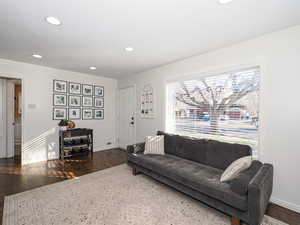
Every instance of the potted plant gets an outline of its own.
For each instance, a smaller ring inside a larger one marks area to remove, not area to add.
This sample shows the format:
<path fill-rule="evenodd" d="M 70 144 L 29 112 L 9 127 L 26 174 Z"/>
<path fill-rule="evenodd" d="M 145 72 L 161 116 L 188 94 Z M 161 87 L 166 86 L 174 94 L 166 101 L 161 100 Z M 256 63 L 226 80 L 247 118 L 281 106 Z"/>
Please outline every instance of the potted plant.
<path fill-rule="evenodd" d="M 68 127 L 69 129 L 73 129 L 77 126 L 75 126 L 75 122 L 71 120 L 69 120 L 68 123 Z"/>
<path fill-rule="evenodd" d="M 67 126 L 69 125 L 69 121 L 67 120 L 61 120 L 58 125 L 60 128 L 60 130 L 67 130 Z"/>

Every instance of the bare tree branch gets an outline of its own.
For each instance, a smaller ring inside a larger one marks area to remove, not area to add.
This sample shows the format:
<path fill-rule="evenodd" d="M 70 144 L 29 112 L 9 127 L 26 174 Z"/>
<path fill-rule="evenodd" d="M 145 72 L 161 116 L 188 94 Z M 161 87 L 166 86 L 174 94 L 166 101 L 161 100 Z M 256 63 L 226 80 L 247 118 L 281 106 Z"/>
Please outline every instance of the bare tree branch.
<path fill-rule="evenodd" d="M 211 95 L 212 100 L 213 104 L 212 107 L 214 108 L 215 107 L 217 102 L 215 98 L 214 94 L 211 87 L 209 87 L 206 81 L 204 80 L 206 79 L 203 79 L 201 80 L 204 85 L 207 89 L 207 90 Z"/>
<path fill-rule="evenodd" d="M 245 96 L 250 93 L 257 90 L 259 88 L 256 85 L 252 84 L 250 84 L 250 86 L 248 81 L 248 86 L 244 87 L 244 89 L 236 93 L 235 93 L 229 98 L 230 100 L 226 105 L 225 107 L 227 107 L 233 104 L 244 97 Z"/>
<path fill-rule="evenodd" d="M 198 86 L 194 89 L 197 89 L 198 93 L 200 94 L 203 100 L 206 104 L 209 104 L 209 102 L 204 95 L 200 88 Z"/>
<path fill-rule="evenodd" d="M 230 75 L 226 80 L 219 85 L 210 87 L 205 79 L 199 81 L 204 85 L 199 86 L 195 86 L 193 90 L 189 90 L 184 82 L 180 82 L 183 92 L 179 93 L 176 93 L 176 97 L 177 101 L 192 107 L 209 110 L 209 114 L 211 119 L 211 128 L 213 132 L 218 132 L 218 119 L 221 112 L 226 110 L 226 108 L 232 106 L 241 99 L 254 91 L 258 90 L 258 82 L 257 84 L 254 76 L 252 80 L 246 79 L 243 82 L 239 79 L 235 79 L 234 75 Z M 232 93 L 228 96 L 223 96 L 230 92 L 227 88 L 231 88 Z M 206 87 L 204 89 L 200 87 Z"/>
<path fill-rule="evenodd" d="M 197 107 L 198 107 L 198 108 L 207 106 L 208 105 L 204 102 L 201 102 L 196 100 L 195 97 L 191 96 L 191 95 L 185 84 L 182 81 L 181 86 L 185 93 L 186 98 L 190 101 L 190 104 L 192 104 Z M 183 101 L 188 101 L 186 100 L 185 100 L 183 96 L 180 96 L 180 99 Z"/>
<path fill-rule="evenodd" d="M 199 105 L 192 102 L 190 102 L 186 100 L 181 97 L 176 96 L 176 100 L 177 100 L 187 105 L 199 108 L 201 108 L 201 106 L 199 106 Z"/>

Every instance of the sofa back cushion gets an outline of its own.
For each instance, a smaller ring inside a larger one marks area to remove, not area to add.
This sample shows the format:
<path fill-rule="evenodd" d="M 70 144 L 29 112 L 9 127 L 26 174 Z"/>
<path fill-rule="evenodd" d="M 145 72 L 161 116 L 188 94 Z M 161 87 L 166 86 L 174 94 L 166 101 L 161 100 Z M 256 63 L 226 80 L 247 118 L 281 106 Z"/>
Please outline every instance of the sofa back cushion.
<path fill-rule="evenodd" d="M 216 168 L 224 170 L 234 161 L 242 157 L 252 155 L 251 149 L 248 145 L 233 144 L 211 140 L 203 139 L 199 139 L 171 134 L 160 131 L 158 131 L 157 135 L 164 135 L 164 149 L 165 153 L 173 155 L 193 161 L 208 165 Z"/>
<path fill-rule="evenodd" d="M 179 135 L 175 135 L 167 133 L 160 131 L 159 132 L 158 130 L 157 135 L 163 135 L 164 137 L 164 152 L 167 154 L 172 154 L 174 150 L 175 148 L 176 150 L 176 137 Z"/>
<path fill-rule="evenodd" d="M 205 139 L 199 139 L 188 137 L 170 134 L 160 131 L 158 131 L 157 135 L 164 135 L 165 141 L 165 153 L 173 155 L 186 159 L 204 164 L 206 164 L 206 146 L 207 140 Z"/>
<path fill-rule="evenodd" d="M 179 157 L 193 161 L 204 164 L 206 164 L 206 146 L 207 140 L 203 139 L 198 139 L 187 137 L 181 136 L 177 136 L 176 139 L 176 147 L 173 153 L 173 155 L 175 155 Z"/>
<path fill-rule="evenodd" d="M 209 140 L 207 144 L 206 159 L 206 164 L 215 168 L 216 168 L 224 170 L 233 162 L 238 159 L 246 156 L 250 156 L 252 154 L 251 147 L 247 145 L 235 144 L 228 143 L 224 142 L 221 142 L 213 140 Z"/>

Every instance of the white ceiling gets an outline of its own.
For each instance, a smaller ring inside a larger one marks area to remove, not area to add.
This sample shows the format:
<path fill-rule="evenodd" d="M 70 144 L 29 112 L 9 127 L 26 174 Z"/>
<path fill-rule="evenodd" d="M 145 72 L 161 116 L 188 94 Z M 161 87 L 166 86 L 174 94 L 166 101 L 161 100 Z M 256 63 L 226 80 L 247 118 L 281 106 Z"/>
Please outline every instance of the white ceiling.
<path fill-rule="evenodd" d="M 21 0 L 0 0 L 0 58 L 4 58 L 68 70 L 116 78 L 120 78 L 187 57 L 205 52 L 290 26 L 300 24 L 300 0 L 235 0 L 227 5 L 220 5 L 217 0 Z M 63 24 L 58 28 L 45 22 L 45 16 L 53 16 L 59 18 Z M 133 46 L 136 51 L 128 52 L 123 49 L 128 46 Z M 44 57 L 40 60 L 32 57 L 33 53 L 40 54 Z M 88 66 L 97 66 L 97 71 L 88 70 Z"/>

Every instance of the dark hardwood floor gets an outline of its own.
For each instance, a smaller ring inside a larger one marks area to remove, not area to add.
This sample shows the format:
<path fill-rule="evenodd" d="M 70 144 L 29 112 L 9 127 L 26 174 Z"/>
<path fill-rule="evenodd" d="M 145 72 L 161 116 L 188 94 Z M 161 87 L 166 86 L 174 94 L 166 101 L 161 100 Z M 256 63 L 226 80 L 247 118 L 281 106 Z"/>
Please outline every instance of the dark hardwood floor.
<path fill-rule="evenodd" d="M 291 225 L 300 225 L 300 214 L 296 212 L 280 206 L 273 203 L 270 203 L 267 210 L 266 214 L 272 217 L 282 221 Z"/>
<path fill-rule="evenodd" d="M 30 164 L 31 165 L 20 166 L 20 159 L 0 159 L 0 221 L 2 221 L 2 216 L 5 196 L 25 191 L 45 185 L 54 183 L 69 179 L 118 165 L 122 164 L 126 162 L 126 154 L 125 150 L 119 149 L 112 149 L 103 151 L 95 152 L 93 158 L 83 156 L 62 161 L 63 160 L 55 160 L 46 162 Z M 268 208 L 267 213 L 270 216 L 292 225 L 300 225 L 300 214 L 271 203 Z"/>

